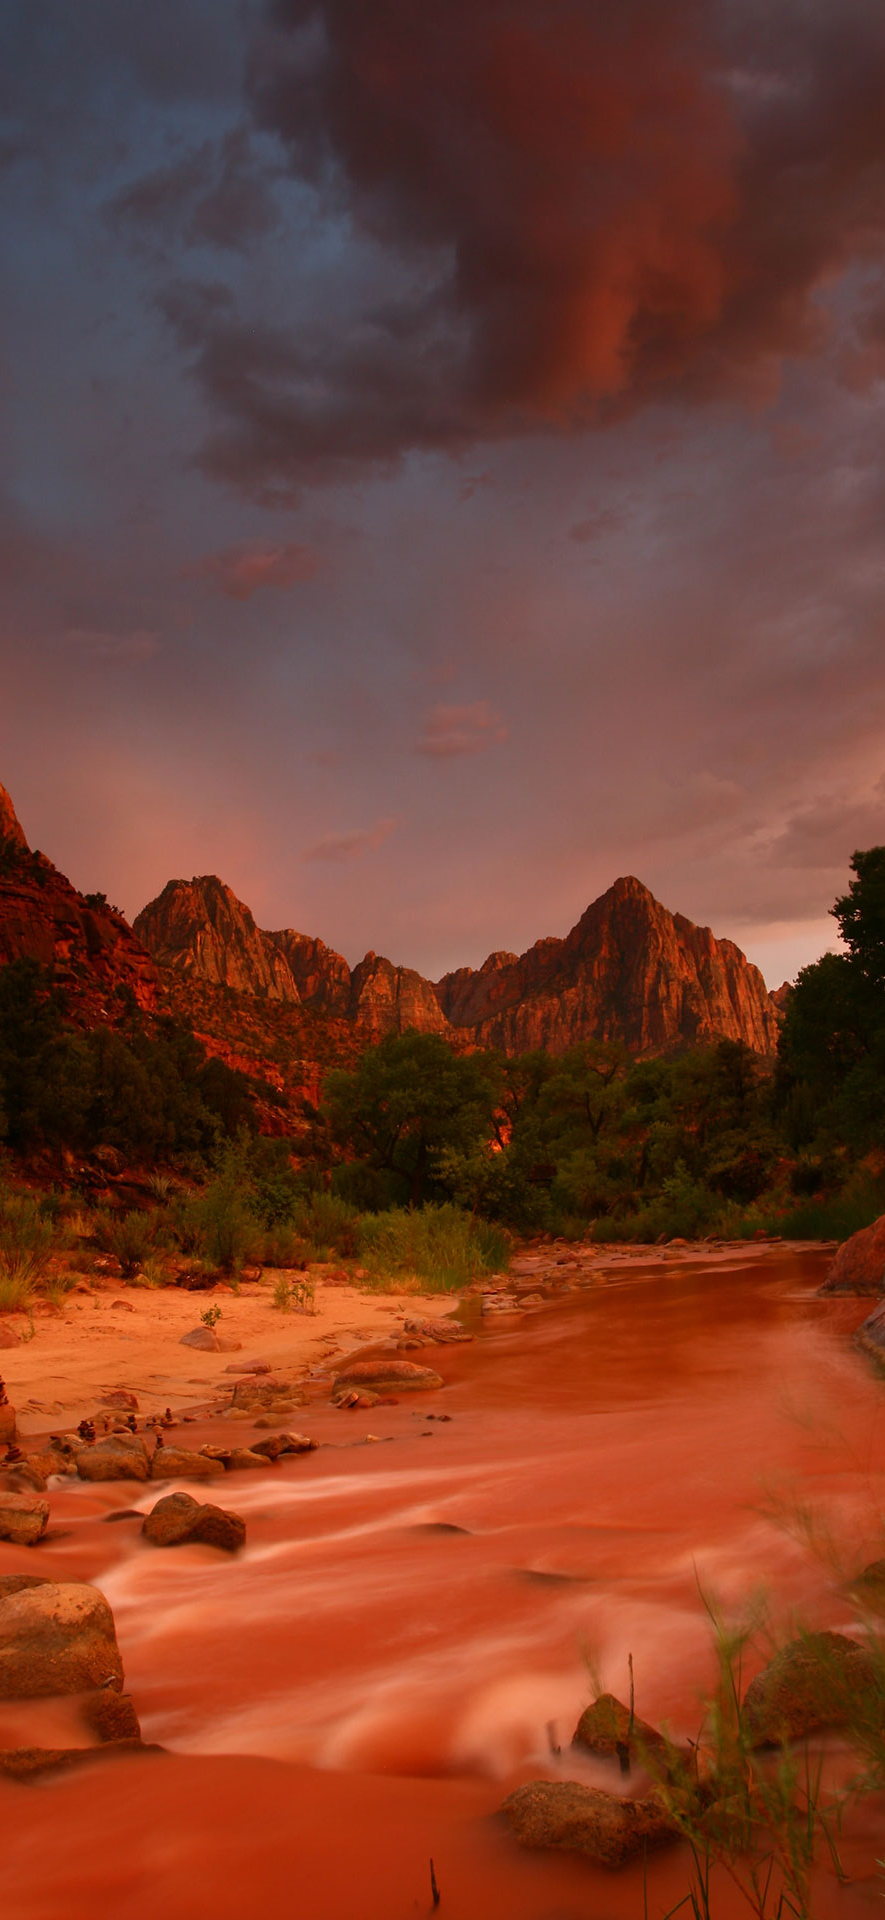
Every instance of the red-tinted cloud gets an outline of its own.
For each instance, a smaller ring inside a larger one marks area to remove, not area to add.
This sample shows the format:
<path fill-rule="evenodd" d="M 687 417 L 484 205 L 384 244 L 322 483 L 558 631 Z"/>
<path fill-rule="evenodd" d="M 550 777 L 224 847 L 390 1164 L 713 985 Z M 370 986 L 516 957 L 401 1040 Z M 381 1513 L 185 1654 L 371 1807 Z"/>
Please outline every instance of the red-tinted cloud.
<path fill-rule="evenodd" d="M 462 448 L 479 439 L 603 419 L 659 396 L 769 392 L 783 357 L 819 349 L 827 330 L 819 294 L 855 259 L 881 260 L 885 233 L 885 17 L 877 0 L 842 0 L 839 7 L 775 0 L 766 8 L 716 6 L 706 0 L 447 0 L 445 7 L 417 7 L 407 0 L 276 0 L 251 63 L 255 118 L 284 142 L 293 172 L 311 179 L 376 247 L 376 266 L 329 321 L 257 323 L 235 304 L 205 303 L 205 289 L 178 287 L 164 301 L 215 418 L 203 463 L 215 474 L 268 498 L 287 497 L 307 478 L 335 478 L 417 447 Z"/>
<path fill-rule="evenodd" d="M 277 544 L 270 542 L 253 542 L 235 546 L 207 556 L 184 571 L 186 577 L 203 578 L 215 585 L 227 597 L 241 601 L 247 600 L 258 590 L 269 587 L 284 589 L 315 577 L 319 567 L 319 558 L 313 550 L 296 542 Z"/>
<path fill-rule="evenodd" d="M 474 754 L 493 744 L 501 744 L 508 739 L 508 730 L 500 715 L 492 709 L 487 701 L 479 701 L 464 705 L 436 705 L 425 717 L 422 735 L 416 747 L 418 753 L 434 758 L 448 758 Z"/>

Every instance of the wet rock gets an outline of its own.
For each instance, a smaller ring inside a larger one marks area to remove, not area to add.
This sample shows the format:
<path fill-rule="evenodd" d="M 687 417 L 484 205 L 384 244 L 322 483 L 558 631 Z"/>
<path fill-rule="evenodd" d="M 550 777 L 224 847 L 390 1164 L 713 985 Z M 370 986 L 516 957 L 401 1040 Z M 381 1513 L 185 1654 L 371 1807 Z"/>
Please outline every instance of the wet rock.
<path fill-rule="evenodd" d="M 33 1463 L 29 1458 L 24 1458 L 0 1474 L 0 1484 L 6 1491 L 27 1494 L 42 1494 L 46 1492 L 46 1477 Z"/>
<path fill-rule="evenodd" d="M 488 1315 L 500 1313 L 511 1313 L 518 1310 L 516 1296 L 508 1294 L 493 1294 L 484 1296 L 482 1300 L 482 1315 Z"/>
<path fill-rule="evenodd" d="M 867 1565 L 853 1583 L 852 1591 L 859 1597 L 861 1603 L 877 1613 L 885 1613 L 885 1559 L 879 1559 Z"/>
<path fill-rule="evenodd" d="M 405 1318 L 404 1331 L 438 1344 L 451 1344 L 471 1341 L 474 1336 L 457 1322 L 450 1319 L 433 1320 L 429 1319 Z"/>
<path fill-rule="evenodd" d="M 804 1737 L 820 1729 L 843 1725 L 859 1707 L 872 1707 L 881 1689 L 871 1655 L 856 1641 L 834 1632 L 809 1633 L 783 1647 L 749 1686 L 742 1706 L 748 1734 L 753 1746 L 769 1746 Z"/>
<path fill-rule="evenodd" d="M 271 1410 L 258 1416 L 254 1423 L 256 1429 L 270 1429 L 278 1426 L 281 1419 L 287 1417 L 305 1403 L 303 1397 L 299 1395 L 298 1399 L 291 1399 L 287 1398 L 275 1403 Z"/>
<path fill-rule="evenodd" d="M 127 1479 L 143 1482 L 150 1478 L 150 1457 L 144 1441 L 140 1436 L 120 1432 L 86 1447 L 77 1452 L 76 1462 L 78 1477 L 90 1482 L 112 1481 Z"/>
<path fill-rule="evenodd" d="M 184 1492 L 177 1492 L 162 1498 L 145 1518 L 142 1530 L 145 1538 L 156 1546 L 165 1547 L 196 1542 L 232 1552 L 243 1546 L 246 1534 L 245 1524 L 240 1516 L 211 1504 L 201 1504 Z"/>
<path fill-rule="evenodd" d="M 151 1463 L 150 1478 L 155 1481 L 175 1478 L 190 1479 L 205 1479 L 221 1477 L 224 1472 L 223 1462 L 202 1453 L 175 1446 L 163 1446 L 154 1453 Z"/>
<path fill-rule="evenodd" d="M 571 1745 L 601 1756 L 619 1758 L 624 1754 L 630 1761 L 666 1753 L 666 1742 L 658 1730 L 634 1716 L 631 1732 L 629 1709 L 612 1694 L 603 1694 L 581 1714 Z"/>
<path fill-rule="evenodd" d="M 198 1350 L 216 1353 L 238 1351 L 242 1346 L 242 1342 L 232 1336 L 220 1335 L 211 1327 L 201 1326 L 181 1335 L 179 1343 Z"/>
<path fill-rule="evenodd" d="M 314 1439 L 297 1433 L 285 1432 L 255 1443 L 251 1451 L 263 1455 L 272 1460 L 287 1454 L 300 1454 L 316 1450 L 319 1443 Z"/>
<path fill-rule="evenodd" d="M 571 1781 L 555 1782 L 540 1780 L 521 1786 L 505 1800 L 500 1810 L 518 1843 L 528 1848 L 579 1851 L 603 1866 L 616 1868 L 677 1837 L 677 1829 L 655 1794 L 642 1799 L 626 1799 Z"/>
<path fill-rule="evenodd" d="M 251 1378 L 239 1382 L 234 1389 L 231 1402 L 231 1407 L 265 1411 L 283 1402 L 290 1406 L 304 1404 L 305 1396 L 301 1390 L 288 1381 L 278 1378 L 263 1379 Z"/>
<path fill-rule="evenodd" d="M 334 1393 L 332 1403 L 340 1410 L 371 1410 L 380 1404 L 380 1395 L 369 1391 L 352 1388 L 346 1388 Z"/>
<path fill-rule="evenodd" d="M 233 1448 L 224 1463 L 227 1470 L 232 1471 L 249 1470 L 257 1468 L 262 1469 L 272 1465 L 272 1457 L 253 1448 Z"/>
<path fill-rule="evenodd" d="M 16 1413 L 14 1407 L 7 1402 L 0 1402 L 0 1445 L 10 1445 L 16 1442 Z"/>
<path fill-rule="evenodd" d="M 0 1582 L 0 1698 L 42 1697 L 81 1692 L 109 1684 L 120 1691 L 123 1674 L 111 1610 L 103 1595 L 93 1586 L 73 1582 L 31 1581 Z"/>
<path fill-rule="evenodd" d="M 540 1292 L 533 1292 L 528 1294 L 520 1294 L 518 1301 L 518 1306 L 521 1311 L 528 1311 L 537 1309 L 545 1304 L 545 1298 Z"/>
<path fill-rule="evenodd" d="M 25 1782 L 47 1775 L 82 1767 L 104 1757 L 104 1746 L 61 1749 L 27 1748 L 0 1750 L 0 1776 Z M 114 1742 L 114 1757 L 130 1753 L 158 1752 L 163 1750 L 157 1747 L 145 1747 L 140 1738 Z"/>
<path fill-rule="evenodd" d="M 885 1360 L 885 1303 L 875 1308 L 856 1331 L 855 1340 L 859 1346 L 877 1360 Z"/>
<path fill-rule="evenodd" d="M 885 1214 L 869 1226 L 853 1234 L 839 1247 L 820 1291 L 824 1293 L 879 1294 L 885 1290 Z"/>
<path fill-rule="evenodd" d="M 252 1360 L 250 1361 L 232 1362 L 226 1367 L 225 1372 L 233 1374 L 244 1374 L 257 1376 L 268 1375 L 272 1372 L 271 1363 L 261 1360 Z"/>
<path fill-rule="evenodd" d="M 85 1696 L 80 1709 L 81 1719 L 88 1730 L 102 1743 L 141 1739 L 141 1728 L 131 1696 L 118 1692 L 113 1687 L 104 1687 Z"/>
<path fill-rule="evenodd" d="M 30 1469 L 43 1477 L 45 1482 L 51 1475 L 59 1473 L 64 1474 L 72 1470 L 72 1461 L 63 1453 L 52 1448 L 28 1452 L 27 1464 Z"/>
<path fill-rule="evenodd" d="M 41 1539 L 46 1530 L 49 1517 L 49 1500 L 14 1492 L 0 1491 L 0 1539 L 16 1545 L 32 1546 Z"/>
<path fill-rule="evenodd" d="M 373 1359 L 354 1362 L 335 1377 L 334 1393 L 350 1389 L 376 1391 L 428 1390 L 443 1387 L 443 1380 L 435 1370 L 393 1357 L 379 1356 Z"/>

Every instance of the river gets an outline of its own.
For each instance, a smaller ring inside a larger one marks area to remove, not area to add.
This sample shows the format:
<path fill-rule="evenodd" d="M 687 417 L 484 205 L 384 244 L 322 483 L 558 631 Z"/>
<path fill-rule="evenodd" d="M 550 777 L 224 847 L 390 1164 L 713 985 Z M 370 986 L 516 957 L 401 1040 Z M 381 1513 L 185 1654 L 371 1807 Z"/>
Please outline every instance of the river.
<path fill-rule="evenodd" d="M 600 1686 L 626 1698 L 632 1654 L 639 1714 L 682 1735 L 696 1735 L 714 1670 L 709 1605 L 733 1619 L 756 1604 L 780 1634 L 794 1621 L 857 1631 L 844 1580 L 883 1550 L 885 1387 L 849 1339 L 869 1303 L 818 1297 L 826 1256 L 787 1249 L 613 1272 L 610 1281 L 529 1314 L 483 1323 L 472 1345 L 434 1350 L 445 1392 L 370 1413 L 305 1412 L 302 1424 L 326 1444 L 269 1472 L 225 1479 L 223 1499 L 247 1519 L 248 1547 L 234 1560 L 197 1547 L 162 1553 L 141 1544 L 137 1522 L 105 1519 L 122 1506 L 149 1508 L 156 1493 L 68 1483 L 53 1496 L 54 1537 L 39 1550 L 39 1572 L 96 1582 L 113 1605 L 126 1676 L 146 1737 L 167 1753 L 103 1762 L 38 1786 L 1 1788 L 0 1899 L 13 1920 L 243 1920 L 279 1914 L 289 1920 L 410 1920 L 431 1913 L 431 1856 L 444 1920 L 636 1920 L 663 1915 L 688 1888 L 688 1855 L 678 1847 L 614 1876 L 573 1857 L 522 1853 L 492 1816 L 506 1791 L 539 1773 L 617 1786 L 600 1763 L 575 1764 L 567 1749 L 579 1713 Z M 847 1832 L 848 1889 L 822 1868 L 813 1911 L 824 1920 L 881 1910 L 884 1807 L 870 1800 Z M 714 1920 L 734 1920 L 747 1912 L 726 1880 L 715 1886 Z"/>

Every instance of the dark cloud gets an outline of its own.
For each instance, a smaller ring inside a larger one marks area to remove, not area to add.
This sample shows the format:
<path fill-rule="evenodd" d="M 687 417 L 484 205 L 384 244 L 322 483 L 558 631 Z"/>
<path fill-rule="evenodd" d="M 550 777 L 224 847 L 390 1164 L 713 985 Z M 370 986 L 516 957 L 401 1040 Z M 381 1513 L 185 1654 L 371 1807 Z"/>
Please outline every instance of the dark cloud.
<path fill-rule="evenodd" d="M 169 164 L 152 169 L 116 194 L 109 209 L 116 224 L 169 241 L 180 238 L 186 246 L 210 245 L 220 249 L 244 250 L 279 227 L 281 216 L 272 194 L 271 184 L 253 152 L 249 134 L 239 127 L 230 129 L 219 141 L 207 141 Z"/>
<path fill-rule="evenodd" d="M 346 308 L 319 326 L 253 324 L 246 308 L 192 331 L 193 366 L 216 422 L 204 456 L 209 471 L 267 497 L 417 448 L 458 448 L 484 438 L 599 421 L 659 396 L 770 393 L 783 357 L 819 350 L 831 321 L 820 294 L 855 259 L 881 259 L 885 225 L 885 16 L 865 0 L 844 0 L 838 11 L 788 0 L 765 7 L 719 8 L 696 0 L 626 0 L 616 10 L 595 0 L 450 0 L 444 9 L 416 8 L 407 0 L 276 0 L 252 49 L 251 90 L 257 124 L 283 142 L 291 169 L 377 249 L 373 268 Z"/>

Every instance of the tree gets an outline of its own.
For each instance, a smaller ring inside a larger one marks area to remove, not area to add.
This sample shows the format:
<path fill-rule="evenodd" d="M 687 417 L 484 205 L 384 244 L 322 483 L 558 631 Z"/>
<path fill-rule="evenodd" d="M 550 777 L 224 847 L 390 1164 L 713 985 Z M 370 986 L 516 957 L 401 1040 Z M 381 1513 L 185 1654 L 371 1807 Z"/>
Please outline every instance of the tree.
<path fill-rule="evenodd" d="M 440 1035 L 412 1032 L 401 1035 L 390 1034 L 363 1055 L 354 1072 L 339 1070 L 328 1074 L 323 1089 L 323 1111 L 334 1141 L 370 1166 L 387 1172 L 400 1180 L 410 1205 L 421 1205 L 437 1170 L 437 1158 L 445 1149 L 466 1152 L 490 1136 L 501 1089 L 500 1067 L 495 1057 L 481 1053 L 459 1057 Z"/>
<path fill-rule="evenodd" d="M 836 900 L 831 912 L 838 922 L 841 934 L 855 968 L 870 983 L 880 987 L 885 986 L 885 846 L 876 846 L 864 852 L 855 852 L 850 866 L 856 877 L 849 885 L 848 893 Z"/>

